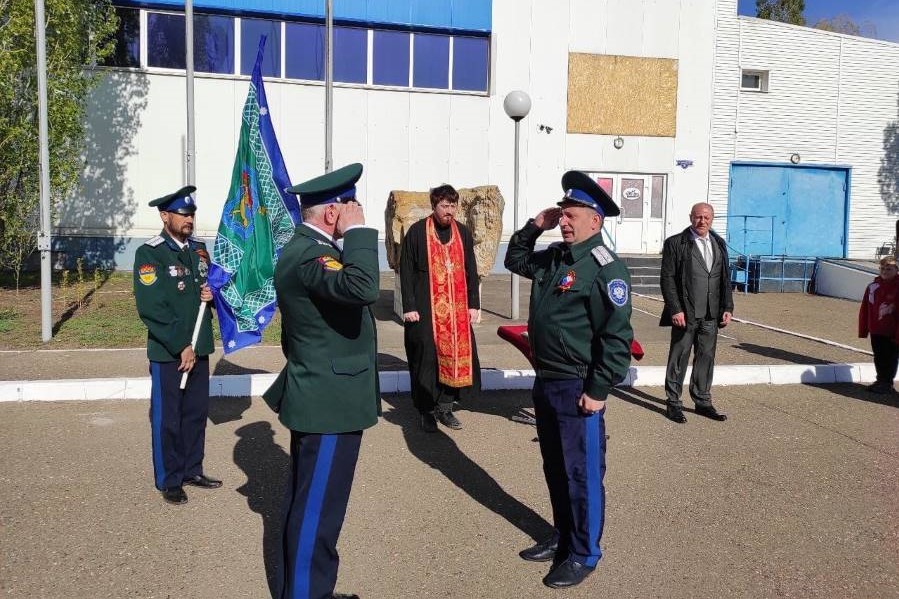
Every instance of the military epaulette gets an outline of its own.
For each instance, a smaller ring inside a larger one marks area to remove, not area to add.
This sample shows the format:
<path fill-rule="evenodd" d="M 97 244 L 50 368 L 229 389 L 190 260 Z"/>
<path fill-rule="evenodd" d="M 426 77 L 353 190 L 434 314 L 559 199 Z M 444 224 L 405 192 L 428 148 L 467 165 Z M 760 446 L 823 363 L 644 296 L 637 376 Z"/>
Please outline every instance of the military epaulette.
<path fill-rule="evenodd" d="M 332 243 L 318 239 L 314 240 L 320 245 L 322 245 L 333 248 L 334 247 Z"/>
<path fill-rule="evenodd" d="M 615 259 L 606 247 L 600 245 L 594 248 L 591 253 L 596 261 L 599 265 L 604 266 L 609 264 L 615 260 Z"/>
<path fill-rule="evenodd" d="M 204 240 L 197 237 L 191 236 L 188 237 L 188 243 L 192 246 L 190 247 L 201 246 L 205 246 L 205 242 Z"/>
<path fill-rule="evenodd" d="M 146 241 L 145 244 L 151 247 L 156 247 L 164 242 L 164 237 L 158 235 Z"/>

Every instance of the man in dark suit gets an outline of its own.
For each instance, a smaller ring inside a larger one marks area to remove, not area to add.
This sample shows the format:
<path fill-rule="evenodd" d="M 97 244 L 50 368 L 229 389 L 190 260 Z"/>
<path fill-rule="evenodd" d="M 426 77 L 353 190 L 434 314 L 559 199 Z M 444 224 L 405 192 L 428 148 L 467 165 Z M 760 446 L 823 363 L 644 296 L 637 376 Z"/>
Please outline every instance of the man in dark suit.
<path fill-rule="evenodd" d="M 726 421 L 726 415 L 718 412 L 712 404 L 711 390 L 718 331 L 730 322 L 734 306 L 729 277 L 729 264 L 725 241 L 711 229 L 714 213 L 713 207 L 706 203 L 696 203 L 690 211 L 691 226 L 680 233 L 669 237 L 664 243 L 660 285 L 665 304 L 659 326 L 672 326 L 665 385 L 667 401 L 666 416 L 676 423 L 686 423 L 680 398 L 691 349 L 695 350 L 689 392 L 696 406 L 696 413 L 717 421 Z"/>
<path fill-rule="evenodd" d="M 299 195 L 303 220 L 290 242 L 284 247 L 275 271 L 275 286 L 282 319 L 282 347 L 288 362 L 264 397 L 291 433 L 291 470 L 284 511 L 282 599 L 321 599 L 353 596 L 334 594 L 339 560 L 336 547 L 346 512 L 363 431 L 375 424 L 380 413 L 375 325 L 371 307 L 379 294 L 379 273 L 376 229 L 365 227 L 363 210 L 356 201 L 355 184 L 362 172 L 361 164 L 354 164 L 287 189 Z"/>

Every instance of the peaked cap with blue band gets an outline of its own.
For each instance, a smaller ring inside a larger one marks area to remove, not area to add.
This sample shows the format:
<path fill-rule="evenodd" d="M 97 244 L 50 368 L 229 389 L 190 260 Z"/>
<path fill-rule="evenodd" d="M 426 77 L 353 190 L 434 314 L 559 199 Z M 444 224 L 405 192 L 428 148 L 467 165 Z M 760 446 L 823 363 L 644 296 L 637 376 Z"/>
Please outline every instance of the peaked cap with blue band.
<path fill-rule="evenodd" d="M 354 163 L 286 189 L 287 192 L 299 195 L 299 200 L 302 207 L 342 202 L 349 200 L 356 200 L 356 189 L 355 185 L 363 173 L 363 164 Z"/>
<path fill-rule="evenodd" d="M 561 183 L 566 196 L 558 203 L 559 206 L 574 203 L 593 208 L 601 215 L 607 217 L 620 215 L 620 210 L 611 197 L 598 184 L 595 180 L 583 172 L 571 170 L 565 173 L 562 178 Z"/>
<path fill-rule="evenodd" d="M 184 215 L 195 213 L 197 208 L 195 200 L 190 195 L 196 191 L 196 187 L 192 185 L 187 185 L 175 192 L 148 202 L 150 207 L 157 207 L 160 212 L 172 212 Z"/>

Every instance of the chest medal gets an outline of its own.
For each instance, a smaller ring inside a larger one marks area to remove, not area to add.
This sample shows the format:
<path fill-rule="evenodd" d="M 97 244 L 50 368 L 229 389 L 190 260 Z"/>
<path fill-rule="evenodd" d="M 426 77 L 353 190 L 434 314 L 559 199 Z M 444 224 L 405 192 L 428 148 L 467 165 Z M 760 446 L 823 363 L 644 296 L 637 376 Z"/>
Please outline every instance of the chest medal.
<path fill-rule="evenodd" d="M 576 274 L 574 270 L 570 270 L 565 276 L 561 278 L 558 285 L 558 289 L 562 292 L 566 292 L 570 290 L 576 279 Z"/>

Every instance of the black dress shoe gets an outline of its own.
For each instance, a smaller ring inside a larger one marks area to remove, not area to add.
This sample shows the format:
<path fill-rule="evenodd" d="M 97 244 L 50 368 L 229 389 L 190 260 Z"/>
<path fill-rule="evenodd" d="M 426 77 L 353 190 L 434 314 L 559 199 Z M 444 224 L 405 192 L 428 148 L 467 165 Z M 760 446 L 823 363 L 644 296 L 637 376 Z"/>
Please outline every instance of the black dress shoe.
<path fill-rule="evenodd" d="M 893 388 L 892 384 L 877 382 L 873 384 L 868 386 L 867 389 L 870 392 L 877 394 L 888 394 L 893 392 Z"/>
<path fill-rule="evenodd" d="M 544 562 L 554 560 L 558 546 L 558 539 L 552 538 L 545 541 L 540 542 L 526 549 L 519 552 L 521 558 L 528 561 L 539 562 Z"/>
<path fill-rule="evenodd" d="M 166 488 L 161 491 L 163 497 L 166 502 L 177 505 L 183 504 L 188 501 L 188 497 L 181 486 L 177 486 L 175 487 L 170 487 Z"/>
<path fill-rule="evenodd" d="M 360 599 L 358 595 L 354 594 L 333 593 L 331 596 L 331 599 Z"/>
<path fill-rule="evenodd" d="M 456 430 L 462 429 L 462 424 L 453 413 L 452 411 L 446 411 L 440 410 L 436 412 L 436 418 L 440 423 L 449 428 Z"/>
<path fill-rule="evenodd" d="M 214 489 L 222 486 L 222 481 L 211 478 L 203 474 L 183 479 L 183 484 L 194 486 L 207 489 Z"/>
<path fill-rule="evenodd" d="M 594 569 L 573 560 L 569 558 L 557 565 L 544 577 L 543 582 L 546 586 L 553 588 L 565 588 L 575 586 L 581 583 L 592 573 Z"/>
<path fill-rule="evenodd" d="M 422 430 L 428 433 L 435 433 L 438 429 L 436 420 L 434 414 L 430 413 L 421 414 L 420 422 Z"/>
<path fill-rule="evenodd" d="M 696 406 L 695 411 L 697 415 L 703 416 L 716 421 L 724 421 L 728 418 L 726 415 L 717 411 L 714 406 L 710 405 L 708 406 Z"/>
<path fill-rule="evenodd" d="M 666 417 L 674 422 L 679 423 L 686 423 L 687 420 L 680 407 L 676 406 L 668 405 L 666 408 Z"/>

